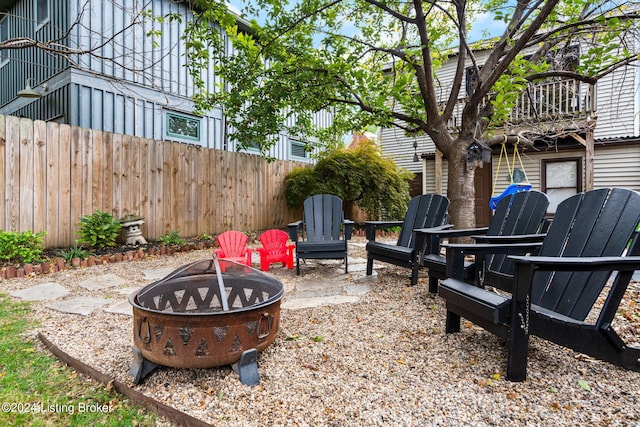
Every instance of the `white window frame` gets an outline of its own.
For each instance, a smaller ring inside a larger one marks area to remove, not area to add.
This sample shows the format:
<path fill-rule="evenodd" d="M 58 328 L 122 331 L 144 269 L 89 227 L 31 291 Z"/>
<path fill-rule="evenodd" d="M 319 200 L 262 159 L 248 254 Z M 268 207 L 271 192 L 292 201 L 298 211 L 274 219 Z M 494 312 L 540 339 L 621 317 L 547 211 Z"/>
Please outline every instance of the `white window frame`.
<path fill-rule="evenodd" d="M 298 159 L 307 161 L 311 159 L 310 158 L 309 151 L 308 153 L 305 149 L 305 156 L 303 157 L 294 154 L 293 149 L 294 145 L 298 146 L 302 146 L 304 148 L 306 144 L 302 140 L 295 138 L 289 137 L 289 147 L 290 157 L 297 160 Z"/>
<path fill-rule="evenodd" d="M 173 111 L 165 111 L 165 125 L 164 136 L 166 140 L 172 140 L 180 142 L 191 143 L 196 143 L 201 145 L 202 137 L 202 119 L 199 117 Z M 169 122 L 172 117 L 197 122 L 197 137 L 185 134 L 171 132 L 169 126 Z"/>
<path fill-rule="evenodd" d="M 547 213 L 553 215 L 558 205 L 564 200 L 574 194 L 581 193 L 583 184 L 583 170 L 582 165 L 583 159 L 580 157 L 568 157 L 566 158 L 543 159 L 541 167 L 542 177 L 542 191 L 546 193 L 550 200 L 550 204 Z M 556 167 L 569 166 L 567 165 L 575 166 L 575 176 L 571 175 L 560 175 L 556 177 L 551 175 L 551 171 Z M 571 182 L 567 181 L 558 184 L 558 178 L 571 179 Z"/>
<path fill-rule="evenodd" d="M 33 0 L 34 2 L 35 27 L 36 31 L 37 31 L 50 21 L 50 4 L 49 0 Z M 42 16 L 39 15 L 40 7 L 41 3 L 43 4 L 46 15 Z"/>
<path fill-rule="evenodd" d="M 3 16 L 5 17 L 0 18 L 0 42 L 4 41 L 9 39 L 9 22 L 7 16 Z M 2 67 L 9 63 L 10 59 L 10 51 L 11 50 L 8 49 L 0 51 L 0 67 Z"/>

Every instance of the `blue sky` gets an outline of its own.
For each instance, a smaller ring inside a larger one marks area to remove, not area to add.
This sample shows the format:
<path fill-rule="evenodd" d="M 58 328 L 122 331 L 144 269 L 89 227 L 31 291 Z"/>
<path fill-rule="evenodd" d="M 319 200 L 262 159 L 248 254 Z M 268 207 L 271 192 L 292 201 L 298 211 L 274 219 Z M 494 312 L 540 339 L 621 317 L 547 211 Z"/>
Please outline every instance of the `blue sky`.
<path fill-rule="evenodd" d="M 488 38 L 494 37 L 499 35 L 504 31 L 505 25 L 503 22 L 494 21 L 491 13 L 485 13 L 478 16 L 468 35 L 469 41 L 473 42 Z M 244 3 L 251 0 L 227 0 L 232 9 L 236 9 L 237 12 L 241 11 Z M 244 17 L 250 19 L 255 17 Z"/>

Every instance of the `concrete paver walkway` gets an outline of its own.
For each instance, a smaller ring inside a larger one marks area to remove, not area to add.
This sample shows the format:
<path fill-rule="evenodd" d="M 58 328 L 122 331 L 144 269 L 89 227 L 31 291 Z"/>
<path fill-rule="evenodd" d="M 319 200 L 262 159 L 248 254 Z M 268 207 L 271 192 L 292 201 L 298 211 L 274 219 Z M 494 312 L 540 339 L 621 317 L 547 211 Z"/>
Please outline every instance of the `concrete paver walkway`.
<path fill-rule="evenodd" d="M 140 287 L 121 287 L 131 282 L 115 274 L 109 273 L 89 278 L 81 282 L 79 286 L 96 294 L 95 296 L 82 296 L 74 295 L 60 283 L 48 282 L 11 293 L 12 296 L 28 301 L 52 301 L 46 307 L 62 312 L 83 315 L 88 315 L 97 310 L 115 314 L 132 315 L 132 310 L 128 299 L 130 294 L 136 291 Z M 294 291 L 286 296 L 282 304 L 281 308 L 292 310 L 330 304 L 355 303 L 365 294 L 372 289 L 368 283 L 377 279 L 376 271 L 371 277 L 365 275 L 366 259 L 354 257 L 349 259 L 349 273 L 345 275 L 342 264 L 336 261 L 336 269 L 323 278 L 304 278 L 304 271 Z M 143 270 L 143 279 L 150 282 L 161 279 L 173 271 L 173 267 Z M 104 290 L 121 295 L 116 298 L 101 296 Z M 307 268 L 316 260 L 312 260 L 303 268 Z M 325 263 L 332 261 L 320 260 Z"/>

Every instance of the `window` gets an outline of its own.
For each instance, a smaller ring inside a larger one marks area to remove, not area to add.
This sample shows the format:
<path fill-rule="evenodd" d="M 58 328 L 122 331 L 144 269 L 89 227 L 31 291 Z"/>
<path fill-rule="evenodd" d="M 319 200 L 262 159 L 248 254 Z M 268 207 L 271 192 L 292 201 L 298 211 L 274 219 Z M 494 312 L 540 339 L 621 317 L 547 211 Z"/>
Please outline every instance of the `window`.
<path fill-rule="evenodd" d="M 579 45 L 574 45 L 558 49 L 552 50 L 545 56 L 545 61 L 550 64 L 552 70 L 561 71 L 576 71 L 579 64 L 579 60 L 580 52 Z"/>
<path fill-rule="evenodd" d="M 291 157 L 305 159 L 309 159 L 309 154 L 307 150 L 306 145 L 304 142 L 290 138 L 290 149 Z"/>
<path fill-rule="evenodd" d="M 576 194 L 582 191 L 582 158 L 568 158 L 564 159 L 542 160 L 542 190 L 549 196 L 550 204 L 547 212 L 553 214 L 559 203 L 571 196 Z"/>
<path fill-rule="evenodd" d="M 181 140 L 185 140 L 191 142 L 200 141 L 201 137 L 200 127 L 201 123 L 199 118 L 173 113 L 166 113 L 166 136 L 170 138 L 177 138 Z"/>
<path fill-rule="evenodd" d="M 478 76 L 476 71 L 480 71 L 482 68 L 481 64 L 476 70 L 475 66 L 467 67 L 465 71 L 465 88 L 467 96 L 471 95 L 476 88 L 478 83 Z"/>
<path fill-rule="evenodd" d="M 4 18 L 0 19 L 0 42 L 5 41 L 9 39 L 8 28 L 8 20 L 5 16 Z M 0 50 L 0 66 L 5 65 L 9 60 L 9 48 L 4 50 Z"/>
<path fill-rule="evenodd" d="M 40 27 L 49 20 L 49 0 L 35 0 L 36 23 L 36 27 L 38 28 Z"/>

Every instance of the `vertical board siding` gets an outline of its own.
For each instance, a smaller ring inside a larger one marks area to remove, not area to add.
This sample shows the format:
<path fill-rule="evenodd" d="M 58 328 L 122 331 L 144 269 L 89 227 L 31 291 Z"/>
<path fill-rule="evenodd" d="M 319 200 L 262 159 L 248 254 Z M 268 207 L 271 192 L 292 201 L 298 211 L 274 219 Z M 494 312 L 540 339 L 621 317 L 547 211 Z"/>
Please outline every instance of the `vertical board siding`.
<path fill-rule="evenodd" d="M 268 162 L 260 156 L 205 148 L 192 145 L 147 139 L 54 123 L 0 115 L 0 219 L 0 229 L 8 231 L 46 231 L 46 247 L 70 247 L 78 237 L 77 231 L 80 218 L 97 210 L 105 211 L 119 218 L 127 214 L 142 215 L 145 219 L 143 233 L 147 239 L 154 240 L 172 230 L 184 237 L 196 236 L 203 233 L 216 234 L 229 229 L 248 231 L 285 227 L 288 222 L 296 219 L 286 206 L 284 194 L 284 176 L 302 163 L 283 161 Z"/>

